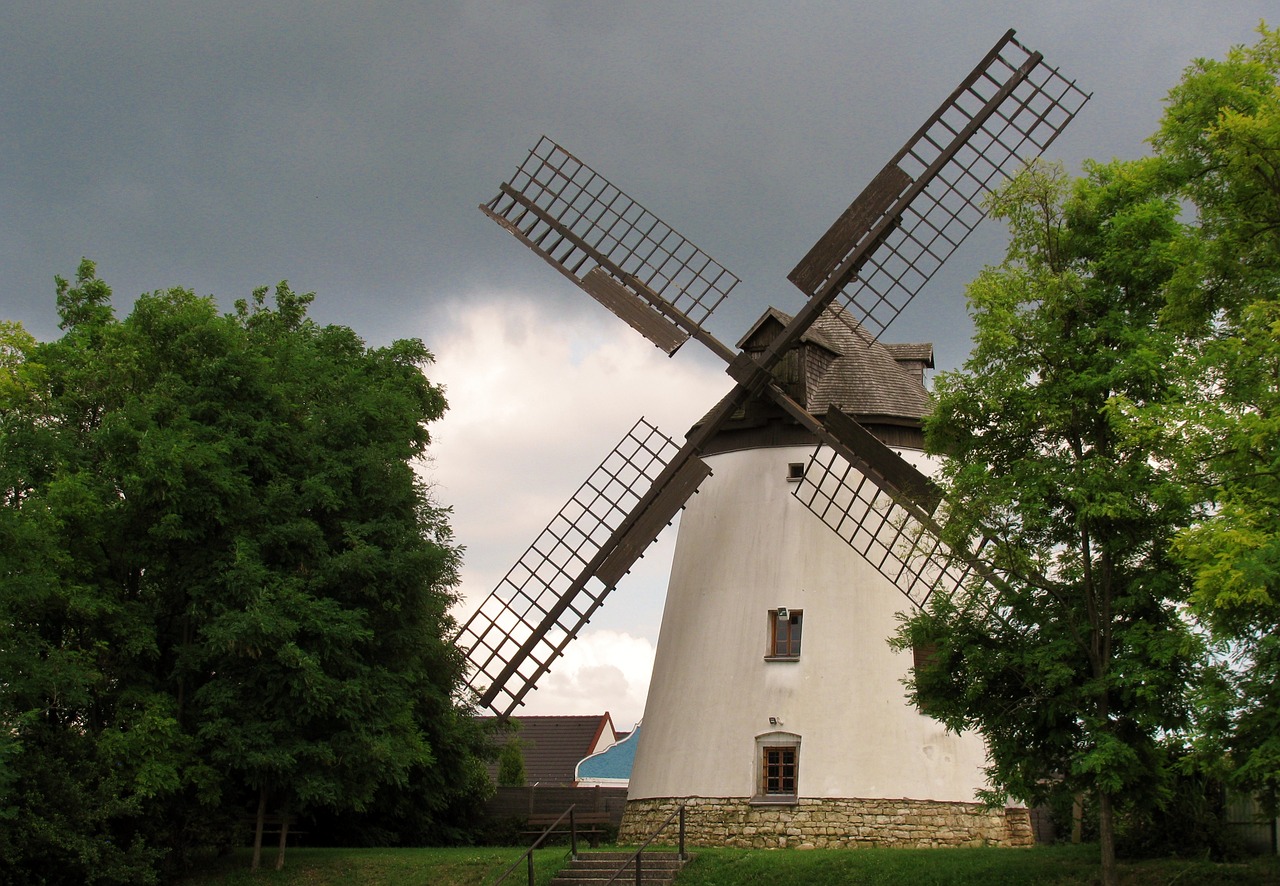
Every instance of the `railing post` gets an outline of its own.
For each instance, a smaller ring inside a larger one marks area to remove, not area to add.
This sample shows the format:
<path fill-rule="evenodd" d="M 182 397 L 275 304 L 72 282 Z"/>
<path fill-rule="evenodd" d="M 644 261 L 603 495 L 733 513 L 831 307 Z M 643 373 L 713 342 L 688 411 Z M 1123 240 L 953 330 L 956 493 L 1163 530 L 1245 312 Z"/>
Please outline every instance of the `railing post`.
<path fill-rule="evenodd" d="M 679 826 L 678 830 L 679 834 L 678 846 L 679 858 L 682 862 L 687 860 L 685 849 L 685 840 L 686 836 L 685 823 L 685 805 L 682 803 L 679 808 Z"/>
<path fill-rule="evenodd" d="M 687 860 L 684 851 L 684 804 L 680 803 L 676 810 L 670 813 L 662 823 L 653 831 L 645 842 L 636 851 L 629 860 L 624 862 L 607 882 L 606 886 L 615 882 L 624 875 L 626 864 L 633 860 L 635 865 L 635 878 L 636 886 L 642 886 L 642 859 L 643 853 L 665 829 L 678 814 L 680 818 L 680 857 L 682 862 Z"/>
<path fill-rule="evenodd" d="M 571 858 L 576 861 L 578 858 L 578 847 L 576 829 L 574 806 L 571 806 L 569 812 L 569 819 L 571 835 Z"/>
<path fill-rule="evenodd" d="M 502 883 L 516 870 L 522 859 L 527 860 L 528 886 L 534 886 L 534 861 L 533 854 L 567 815 L 570 819 L 570 827 L 573 841 L 574 855 L 576 860 L 576 834 L 573 813 L 574 807 L 570 806 L 565 812 L 561 813 L 559 817 L 543 831 L 521 858 L 516 859 L 506 871 L 495 882 L 494 886 Z"/>

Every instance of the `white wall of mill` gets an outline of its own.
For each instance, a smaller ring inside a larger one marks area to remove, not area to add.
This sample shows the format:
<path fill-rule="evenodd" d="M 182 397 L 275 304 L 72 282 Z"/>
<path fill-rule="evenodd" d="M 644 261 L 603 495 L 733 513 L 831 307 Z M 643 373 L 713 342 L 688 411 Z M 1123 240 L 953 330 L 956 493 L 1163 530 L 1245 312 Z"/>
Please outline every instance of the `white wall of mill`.
<path fill-rule="evenodd" d="M 629 799 L 668 797 L 750 797 L 757 789 L 756 737 L 775 730 L 801 735 L 797 792 L 801 798 L 902 798 L 970 802 L 983 784 L 984 746 L 978 735 L 953 735 L 906 703 L 903 681 L 912 665 L 911 654 L 893 652 L 885 641 L 896 629 L 895 613 L 910 604 L 890 583 L 791 496 L 787 464 L 807 462 L 812 446 L 735 451 L 707 458 L 714 472 L 685 509 L 681 521 L 640 741 L 630 784 Z M 781 606 L 803 610 L 802 650 L 797 662 L 766 662 L 769 611 Z M 907 450 L 903 456 L 924 468 L 924 454 Z"/>

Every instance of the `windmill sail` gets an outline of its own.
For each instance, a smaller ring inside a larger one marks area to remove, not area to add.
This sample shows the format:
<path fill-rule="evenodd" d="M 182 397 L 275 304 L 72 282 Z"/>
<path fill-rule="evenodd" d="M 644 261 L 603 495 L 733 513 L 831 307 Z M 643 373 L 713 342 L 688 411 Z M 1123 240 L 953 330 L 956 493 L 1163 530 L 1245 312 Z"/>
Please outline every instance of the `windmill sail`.
<path fill-rule="evenodd" d="M 699 335 L 703 324 L 738 282 L 737 277 L 569 152 L 544 136 L 528 155 L 514 177 L 481 210 L 669 355 L 692 335 Z"/>
<path fill-rule="evenodd" d="M 876 177 L 793 270 L 788 278 L 811 298 L 778 342 L 785 349 L 837 295 L 853 318 L 876 338 L 895 319 L 983 218 L 981 199 L 1039 155 L 1073 119 L 1090 96 L 1021 44 L 1010 30 Z M 833 447 L 820 447 L 803 482 L 792 491 L 797 499 L 865 556 L 915 604 L 922 607 L 935 587 L 957 588 L 976 572 L 989 582 L 1001 580 L 983 555 L 987 540 L 976 541 L 973 551 L 953 551 L 942 541 L 933 515 L 941 500 L 929 479 L 909 465 L 892 463 L 871 435 L 846 416 L 825 422 L 841 441 Z"/>
<path fill-rule="evenodd" d="M 982 198 L 1046 149 L 1090 97 L 1020 43 L 1010 30 L 880 173 L 793 270 L 788 278 L 808 295 L 824 305 L 840 294 L 854 318 L 878 338 L 983 218 Z"/>
<path fill-rule="evenodd" d="M 484 704 L 502 716 L 509 715 L 596 611 L 621 578 L 711 471 L 700 459 L 683 459 L 676 465 L 677 445 L 642 418 L 581 486 L 463 626 L 453 641 L 466 652 L 472 668 L 468 684 Z"/>
<path fill-rule="evenodd" d="M 990 540 L 982 539 L 969 550 L 955 551 L 942 539 L 936 517 L 912 505 L 911 499 L 860 459 L 857 467 L 828 446 L 818 446 L 792 495 L 859 553 L 917 607 L 923 607 L 935 589 L 957 589 L 976 576 L 988 582 L 1000 582 L 999 573 L 990 566 L 986 555 Z M 928 482 L 921 473 L 919 482 Z"/>

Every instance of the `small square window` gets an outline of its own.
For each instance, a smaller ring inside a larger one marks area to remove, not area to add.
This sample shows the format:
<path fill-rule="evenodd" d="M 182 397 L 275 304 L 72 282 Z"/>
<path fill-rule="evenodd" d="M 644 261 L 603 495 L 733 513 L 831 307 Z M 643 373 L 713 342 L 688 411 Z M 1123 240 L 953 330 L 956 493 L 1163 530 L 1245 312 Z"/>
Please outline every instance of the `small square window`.
<path fill-rule="evenodd" d="M 913 666 L 916 671 L 920 671 L 930 667 L 936 664 L 938 660 L 938 647 L 936 643 L 913 643 L 912 649 L 913 657 Z"/>
<path fill-rule="evenodd" d="M 763 750 L 762 794 L 766 797 L 795 797 L 797 793 L 798 759 L 798 747 L 793 746 L 775 747 L 765 746 Z"/>
<path fill-rule="evenodd" d="M 788 467 L 787 480 L 790 482 L 797 482 L 803 479 L 806 466 L 802 463 L 789 463 Z"/>
<path fill-rule="evenodd" d="M 800 655 L 803 614 L 801 610 L 780 608 L 769 611 L 770 637 L 766 658 L 796 660 Z"/>

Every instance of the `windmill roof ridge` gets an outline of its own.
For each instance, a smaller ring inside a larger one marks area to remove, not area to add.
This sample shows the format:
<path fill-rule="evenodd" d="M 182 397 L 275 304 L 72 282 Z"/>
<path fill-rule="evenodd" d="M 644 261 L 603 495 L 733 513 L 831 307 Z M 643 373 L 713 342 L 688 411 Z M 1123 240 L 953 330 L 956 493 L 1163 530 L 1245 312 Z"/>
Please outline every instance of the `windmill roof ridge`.
<path fill-rule="evenodd" d="M 833 404 L 851 415 L 876 415 L 918 420 L 923 419 L 931 409 L 930 397 L 924 386 L 922 368 L 932 365 L 932 344 L 888 345 L 875 340 L 861 324 L 841 308 L 830 307 L 814 322 L 838 347 L 839 356 L 817 381 L 809 397 L 808 409 L 817 415 Z M 920 372 L 902 364 L 902 359 L 920 363 Z"/>
<path fill-rule="evenodd" d="M 736 347 L 742 349 L 770 319 L 785 327 L 793 320 L 793 316 L 770 305 L 766 310 L 737 342 Z M 802 335 L 799 341 L 816 343 L 835 354 L 839 354 L 836 344 L 831 341 L 814 323 Z"/>
<path fill-rule="evenodd" d="M 884 347 L 898 360 L 918 360 L 924 362 L 927 368 L 934 368 L 934 350 L 931 342 L 920 342 L 918 343 L 882 343 Z"/>
<path fill-rule="evenodd" d="M 806 405 L 810 412 L 821 414 L 832 404 L 852 415 L 885 417 L 918 421 L 928 414 L 931 408 L 930 397 L 923 383 L 923 369 L 934 366 L 932 343 L 883 343 L 877 340 L 844 308 L 832 304 L 822 312 L 801 338 L 801 342 L 819 345 L 835 357 L 809 390 Z M 740 349 L 771 320 L 785 327 L 793 317 L 771 305 L 738 342 Z"/>

